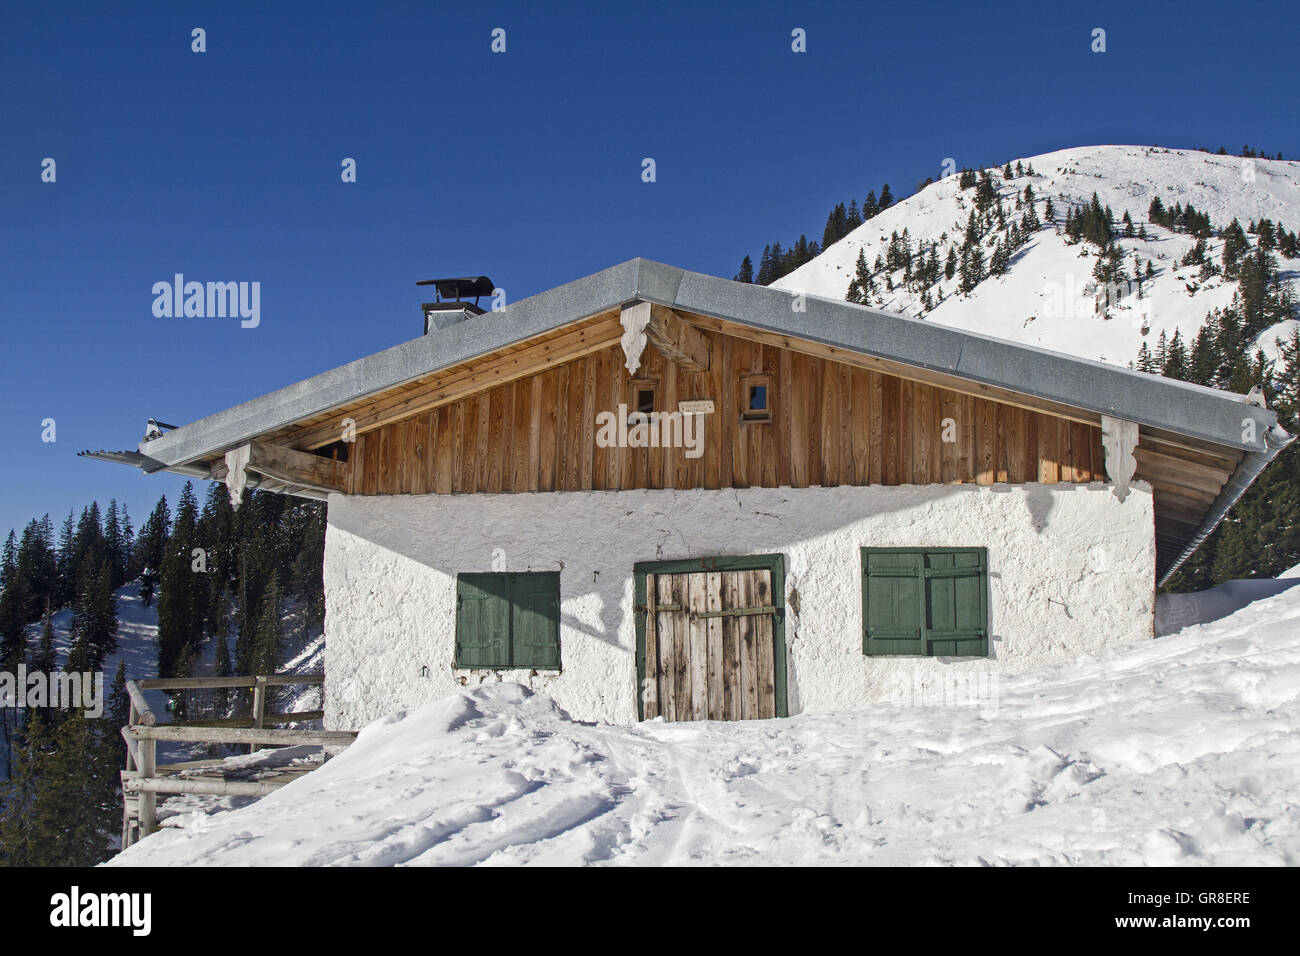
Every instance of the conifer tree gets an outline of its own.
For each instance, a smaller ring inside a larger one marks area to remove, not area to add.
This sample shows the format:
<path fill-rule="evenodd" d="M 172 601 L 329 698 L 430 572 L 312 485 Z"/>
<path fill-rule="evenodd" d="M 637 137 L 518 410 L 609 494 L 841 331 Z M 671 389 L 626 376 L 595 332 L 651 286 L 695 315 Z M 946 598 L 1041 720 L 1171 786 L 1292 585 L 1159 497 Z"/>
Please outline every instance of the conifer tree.
<path fill-rule="evenodd" d="M 74 520 L 72 509 L 61 526 L 56 551 L 56 567 L 58 582 L 54 603 L 59 607 L 63 607 L 71 603 L 75 595 L 75 570 L 73 566 L 73 552 Z"/>
<path fill-rule="evenodd" d="M 162 496 L 149 516 L 141 527 L 132 556 L 132 571 L 128 574 L 133 580 L 145 568 L 151 569 L 156 575 L 160 570 L 165 551 L 166 539 L 170 533 L 171 519 L 170 510 L 165 496 Z"/>
<path fill-rule="evenodd" d="M 274 674 L 280 665 L 283 649 L 283 632 L 282 628 L 283 602 L 278 573 L 273 573 L 262 600 L 262 606 L 257 626 L 253 662 L 253 674 Z"/>
<path fill-rule="evenodd" d="M 850 284 L 850 294 L 847 301 L 862 304 L 867 301 L 866 293 L 868 288 L 872 285 L 872 278 L 865 257 L 864 248 L 860 248 L 855 267 L 855 275 Z"/>
<path fill-rule="evenodd" d="M 158 636 L 159 674 L 163 676 L 189 676 L 180 672 L 183 661 L 188 658 L 191 647 L 199 640 L 201 627 L 201 605 L 197 593 L 203 578 L 193 570 L 197 506 L 191 482 L 187 482 L 182 491 L 171 536 L 167 539 L 165 555 L 160 569 L 158 605 Z"/>
<path fill-rule="evenodd" d="M 863 220 L 858 208 L 856 200 L 855 199 L 850 202 L 847 215 L 846 228 L 846 233 L 851 232 L 863 224 Z"/>
<path fill-rule="evenodd" d="M 104 546 L 111 573 L 112 585 L 115 589 L 123 583 L 125 572 L 125 560 L 127 549 L 124 544 L 120 513 L 115 499 L 111 499 L 105 515 L 104 532 Z"/>
<path fill-rule="evenodd" d="M 52 622 L 51 609 L 47 606 L 42 625 L 42 632 L 37 651 L 31 663 L 32 670 L 47 674 L 55 673 L 57 666 L 57 659 Z"/>
<path fill-rule="evenodd" d="M 86 577 L 74 606 L 72 632 L 74 643 L 69 665 L 71 670 L 86 671 L 97 670 L 106 656 L 116 648 L 117 620 L 117 607 L 112 585 L 111 561 L 105 558 L 97 575 Z M 73 667 L 73 656 L 77 659 Z"/>
<path fill-rule="evenodd" d="M 1165 208 L 1159 196 L 1155 196 L 1149 205 L 1148 214 L 1148 219 L 1155 224 L 1165 225 Z"/>
<path fill-rule="evenodd" d="M 20 737 L 12 747 L 13 756 L 5 761 L 9 781 L 3 791 L 3 798 L 0 802 L 0 865 L 11 867 L 27 867 L 41 865 L 46 861 L 40 857 L 36 836 L 30 824 L 37 801 L 41 771 L 49 749 L 44 722 L 39 719 L 29 719 Z"/>
<path fill-rule="evenodd" d="M 1190 380 L 1187 350 L 1182 340 L 1180 330 L 1176 329 L 1169 342 L 1164 367 L 1162 372 L 1164 376 L 1185 381 Z"/>
<path fill-rule="evenodd" d="M 785 254 L 780 242 L 775 242 L 771 245 L 770 260 L 770 278 L 768 284 L 775 281 L 780 278 L 785 274 L 783 270 L 785 265 Z"/>
<path fill-rule="evenodd" d="M 106 858 L 120 808 L 117 804 L 115 778 L 120 765 L 109 768 L 103 754 L 102 721 L 86 717 L 82 711 L 74 709 L 65 714 L 55 727 L 51 748 L 41 768 L 29 825 L 39 841 L 34 848 L 41 865 L 94 866 Z"/>
<path fill-rule="evenodd" d="M 1100 282 L 1111 287 L 1125 281 L 1122 255 L 1118 246 L 1111 244 L 1098 257 L 1093 270 L 1093 276 Z"/>
<path fill-rule="evenodd" d="M 1242 256 L 1249 251 L 1249 241 L 1236 218 L 1224 229 L 1223 234 L 1224 245 L 1221 255 L 1221 262 L 1224 276 L 1228 279 L 1237 279 Z"/>
<path fill-rule="evenodd" d="M 995 245 L 994 249 L 990 258 L 989 269 L 990 275 L 1002 275 L 1006 272 L 1009 258 L 1006 245 L 999 239 Z"/>
<path fill-rule="evenodd" d="M 10 530 L 3 548 L 3 554 L 0 558 L 0 589 L 7 587 L 13 580 L 17 565 L 17 550 L 14 530 Z"/>
<path fill-rule="evenodd" d="M 980 172 L 979 182 L 976 189 L 975 202 L 976 209 L 982 214 L 992 207 L 997 198 L 997 192 L 990 174 L 986 169 Z"/>
<path fill-rule="evenodd" d="M 873 189 L 868 195 L 862 206 L 862 217 L 864 222 L 873 218 L 882 210 Z"/>

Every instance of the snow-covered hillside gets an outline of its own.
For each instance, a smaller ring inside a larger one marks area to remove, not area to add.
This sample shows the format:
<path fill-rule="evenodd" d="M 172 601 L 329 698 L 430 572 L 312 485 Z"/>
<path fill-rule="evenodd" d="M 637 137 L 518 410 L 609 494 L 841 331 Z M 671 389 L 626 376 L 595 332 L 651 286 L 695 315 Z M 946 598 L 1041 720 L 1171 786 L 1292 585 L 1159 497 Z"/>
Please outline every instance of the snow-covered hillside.
<path fill-rule="evenodd" d="M 508 683 L 467 691 L 366 727 L 355 745 L 317 771 L 247 808 L 189 819 L 187 828 L 162 831 L 110 861 L 112 865 L 861 863 L 868 864 L 1300 864 L 1300 588 L 1250 604 L 1227 618 L 1090 660 L 1009 679 L 975 706 L 893 703 L 857 713 L 738 723 L 646 723 L 629 727 L 575 723 L 545 698 Z"/>
<path fill-rule="evenodd" d="M 102 666 L 107 694 L 120 662 L 125 661 L 125 672 L 128 680 L 157 677 L 157 603 L 145 606 L 140 594 L 140 581 L 133 581 L 114 591 L 117 610 L 117 649 L 106 658 Z M 323 669 L 324 635 L 318 632 L 308 632 L 305 611 L 295 599 L 286 602 L 282 623 L 288 660 L 279 670 L 283 673 L 320 673 Z M 50 615 L 57 661 L 64 667 L 72 644 L 72 609 L 64 608 Z M 288 710 L 320 710 L 320 687 L 302 688 L 292 688 L 296 693 L 283 703 Z M 213 674 L 216 642 L 208 639 L 202 645 L 194 676 L 209 676 Z M 167 697 L 163 691 L 145 691 L 145 696 L 157 714 L 165 716 Z M 39 645 L 42 624 L 38 622 L 27 626 L 28 647 Z"/>
<path fill-rule="evenodd" d="M 111 685 L 120 663 L 125 663 L 125 673 L 129 680 L 157 677 L 157 603 L 146 606 L 141 598 L 139 582 L 131 582 L 114 591 L 117 610 L 117 649 L 106 657 L 101 668 L 104 675 L 104 694 L 111 694 Z M 60 667 L 66 666 L 68 655 L 72 647 L 72 608 L 64 608 L 50 615 L 57 661 Z M 167 697 L 162 691 L 146 691 L 145 696 L 156 713 L 166 714 Z M 38 647 L 43 624 L 39 622 L 27 626 L 28 647 Z"/>
<path fill-rule="evenodd" d="M 959 276 L 941 282 L 943 298 L 924 318 L 954 327 L 1122 365 L 1134 360 L 1143 338 L 1153 350 L 1163 329 L 1170 337 L 1177 328 L 1189 341 L 1212 309 L 1228 305 L 1236 285 L 1219 277 L 1201 281 L 1197 266 L 1176 267 L 1194 244 L 1193 238 L 1150 223 L 1147 209 L 1156 195 L 1166 207 L 1191 205 L 1209 216 L 1216 231 L 1227 226 L 1235 216 L 1243 227 L 1265 217 L 1294 231 L 1300 224 L 1300 162 L 1241 158 L 1193 151 L 1133 146 L 1096 146 L 1068 149 L 1018 160 L 1036 173 L 1004 181 L 999 167 L 991 171 L 1010 219 L 1018 192 L 1032 184 L 1039 218 L 1048 197 L 1053 202 L 1057 224 L 1063 222 L 1067 206 L 1082 207 L 1096 192 L 1102 205 L 1111 207 L 1117 223 L 1128 210 L 1136 226 L 1144 226 L 1147 238 L 1120 238 L 1119 244 L 1130 272 L 1134 256 L 1153 263 L 1155 276 L 1143 282 L 1142 298 L 1131 297 L 1107 319 L 1097 316 L 1090 286 L 1097 253 L 1087 242 L 1069 246 L 1064 236 L 1047 224 L 1013 255 L 1006 275 L 986 278 L 969 295 L 958 294 Z M 914 247 L 938 242 L 941 264 L 948 246 L 961 243 L 975 190 L 961 190 L 954 174 L 882 212 L 801 267 L 775 283 L 773 287 L 839 299 L 846 295 L 861 249 L 869 265 L 884 256 L 892 234 L 907 229 Z M 923 312 L 920 294 L 903 290 L 901 270 L 893 275 L 894 291 L 886 291 L 882 278 L 875 307 L 915 316 Z M 1300 294 L 1300 261 L 1279 259 L 1282 278 Z M 1268 349 L 1284 329 L 1274 328 L 1259 338 Z M 1222 239 L 1208 241 L 1208 254 L 1217 261 L 1222 249 Z"/>

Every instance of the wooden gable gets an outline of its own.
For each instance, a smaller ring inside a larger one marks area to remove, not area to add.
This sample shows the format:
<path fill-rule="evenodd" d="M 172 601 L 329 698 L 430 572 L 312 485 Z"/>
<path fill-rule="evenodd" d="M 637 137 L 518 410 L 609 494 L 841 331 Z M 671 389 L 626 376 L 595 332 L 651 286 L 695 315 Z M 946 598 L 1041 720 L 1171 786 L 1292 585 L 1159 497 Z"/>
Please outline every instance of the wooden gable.
<path fill-rule="evenodd" d="M 955 483 L 1091 482 L 1105 479 L 1100 427 L 715 330 L 704 330 L 711 354 L 707 369 L 692 371 L 648 344 L 634 377 L 628 374 L 623 350 L 617 344 L 359 433 L 351 453 L 350 492 L 360 495 L 552 491 Z M 596 416 L 624 404 L 634 408 L 633 381 L 654 387 L 656 411 L 672 412 L 683 401 L 712 400 L 715 411 L 704 416 L 704 454 L 692 459 L 683 448 L 599 447 Z M 766 383 L 771 421 L 741 420 L 743 379 L 760 375 Z"/>
<path fill-rule="evenodd" d="M 262 433 L 249 445 L 247 467 L 261 474 L 261 486 L 321 496 L 334 491 L 357 495 L 487 493 L 550 491 L 963 483 L 1083 483 L 1107 480 L 1101 413 L 960 376 L 739 322 L 640 302 L 575 321 Z M 1158 565 L 1167 569 L 1194 539 L 1244 455 L 1238 449 L 1143 424 L 1134 454 L 1137 479 L 1153 487 Z M 654 388 L 656 411 L 673 412 L 683 402 L 711 402 L 714 410 L 704 417 L 704 454 L 690 458 L 682 448 L 600 447 L 597 417 L 624 404 L 635 410 L 638 388 Z M 625 367 L 624 325 L 642 328 L 647 340 L 634 375 Z M 747 407 L 748 385 L 765 386 L 765 415 Z M 220 481 L 230 453 L 201 462 Z M 303 467 L 314 455 L 330 460 L 329 466 Z"/>

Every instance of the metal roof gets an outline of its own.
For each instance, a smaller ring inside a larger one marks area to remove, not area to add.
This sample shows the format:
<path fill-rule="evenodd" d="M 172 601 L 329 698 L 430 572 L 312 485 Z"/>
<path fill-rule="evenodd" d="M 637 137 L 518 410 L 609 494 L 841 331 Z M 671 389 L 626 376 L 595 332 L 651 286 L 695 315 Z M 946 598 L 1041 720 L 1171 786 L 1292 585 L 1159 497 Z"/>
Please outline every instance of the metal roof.
<path fill-rule="evenodd" d="M 439 331 L 392 347 L 180 427 L 140 446 L 140 451 L 171 466 L 215 455 L 264 433 L 633 301 L 642 300 L 955 376 L 1250 452 L 1267 451 L 1266 436 L 1276 423 L 1276 412 L 1248 403 L 1243 396 L 948 327 L 848 303 L 722 279 L 636 258 Z M 795 298 L 805 311 L 794 310 Z"/>
<path fill-rule="evenodd" d="M 639 258 L 622 263 L 446 328 L 373 354 L 180 427 L 139 445 L 149 460 L 145 470 L 179 470 L 282 427 L 634 301 L 644 301 L 940 373 L 1160 429 L 1245 452 L 1241 465 L 1208 513 L 1213 518 L 1165 574 L 1171 573 L 1213 528 L 1267 462 L 1292 438 L 1276 424 L 1276 413 L 1247 401 L 1246 397 L 839 301 L 723 279 Z"/>

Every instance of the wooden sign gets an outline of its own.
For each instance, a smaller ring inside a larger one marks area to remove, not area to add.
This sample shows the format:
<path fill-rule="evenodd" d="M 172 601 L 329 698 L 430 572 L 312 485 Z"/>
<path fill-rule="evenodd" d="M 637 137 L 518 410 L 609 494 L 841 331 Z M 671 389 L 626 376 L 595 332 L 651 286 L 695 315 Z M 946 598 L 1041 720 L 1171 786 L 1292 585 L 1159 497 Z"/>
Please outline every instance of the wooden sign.
<path fill-rule="evenodd" d="M 702 414 L 713 413 L 715 409 L 713 400 L 686 400 L 679 402 L 678 410 L 683 414 Z"/>

